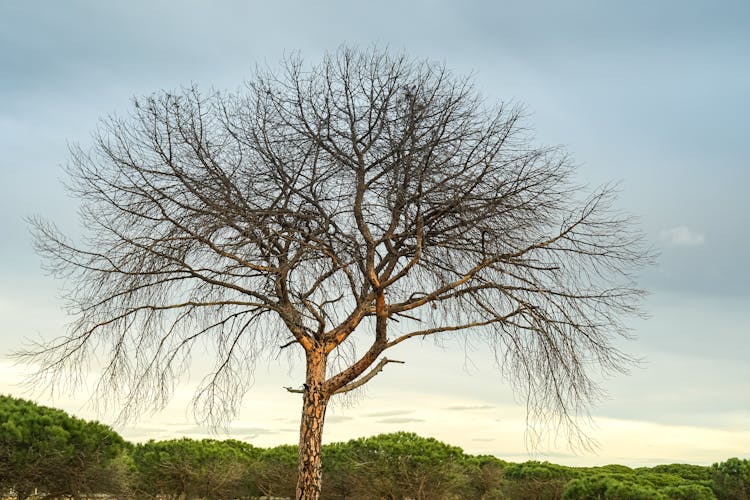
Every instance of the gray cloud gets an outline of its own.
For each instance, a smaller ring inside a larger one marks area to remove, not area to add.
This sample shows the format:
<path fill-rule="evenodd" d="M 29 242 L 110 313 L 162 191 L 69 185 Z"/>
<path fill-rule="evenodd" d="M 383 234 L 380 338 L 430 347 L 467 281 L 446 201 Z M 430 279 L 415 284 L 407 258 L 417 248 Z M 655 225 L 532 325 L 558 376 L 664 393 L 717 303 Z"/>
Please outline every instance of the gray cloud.
<path fill-rule="evenodd" d="M 397 417 L 392 417 L 394 418 L 389 418 L 378 420 L 377 423 L 395 424 L 406 423 L 420 422 L 424 422 L 424 420 L 419 418 Z"/>
<path fill-rule="evenodd" d="M 239 426 L 231 426 L 227 432 L 216 432 L 206 427 L 196 425 L 194 426 L 182 426 L 166 427 L 162 430 L 168 430 L 178 435 L 191 436 L 204 436 L 213 438 L 222 439 L 238 435 L 245 434 L 256 436 L 260 435 L 277 434 L 280 430 L 261 427 L 247 426 L 248 427 Z"/>
<path fill-rule="evenodd" d="M 482 410 L 488 410 L 496 408 L 490 405 L 478 405 L 476 406 L 452 406 L 443 408 L 444 410 L 457 411 L 461 411 Z"/>
<path fill-rule="evenodd" d="M 364 417 L 388 417 L 393 416 L 404 415 L 414 413 L 414 410 L 393 410 L 391 411 L 377 412 L 365 414 Z"/>
<path fill-rule="evenodd" d="M 682 225 L 660 231 L 660 239 L 667 244 L 678 246 L 699 246 L 705 244 L 705 238 L 704 234 L 696 231 L 686 226 Z"/>
<path fill-rule="evenodd" d="M 342 422 L 349 421 L 354 419 L 355 418 L 350 416 L 336 415 L 326 416 L 326 422 Z"/>

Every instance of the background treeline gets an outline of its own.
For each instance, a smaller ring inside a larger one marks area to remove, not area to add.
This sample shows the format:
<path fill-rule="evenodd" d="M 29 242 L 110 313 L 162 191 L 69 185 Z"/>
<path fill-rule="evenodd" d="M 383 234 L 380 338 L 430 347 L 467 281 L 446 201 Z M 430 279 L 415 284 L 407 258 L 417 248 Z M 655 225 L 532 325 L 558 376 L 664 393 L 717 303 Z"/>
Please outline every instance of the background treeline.
<path fill-rule="evenodd" d="M 296 446 L 288 445 L 265 449 L 235 440 L 183 439 L 130 444 L 105 425 L 71 417 L 62 411 L 6 396 L 0 396 L 0 493 L 23 500 L 29 496 L 85 498 L 96 493 L 117 498 L 222 499 L 293 496 L 296 482 Z M 733 458 L 709 467 L 681 464 L 632 469 L 621 465 L 585 468 L 567 467 L 544 462 L 509 463 L 490 456 L 468 456 L 459 448 L 411 433 L 400 432 L 327 445 L 324 449 L 324 499 L 581 499 L 640 500 L 678 499 L 689 500 L 714 499 L 750 499 L 750 460 Z"/>

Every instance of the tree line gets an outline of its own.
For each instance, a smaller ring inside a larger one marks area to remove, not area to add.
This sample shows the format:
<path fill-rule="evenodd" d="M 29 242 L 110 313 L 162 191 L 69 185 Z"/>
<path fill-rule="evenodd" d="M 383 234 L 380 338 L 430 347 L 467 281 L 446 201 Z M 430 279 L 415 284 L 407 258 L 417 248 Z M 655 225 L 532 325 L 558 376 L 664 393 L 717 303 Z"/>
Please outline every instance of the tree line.
<path fill-rule="evenodd" d="M 65 412 L 8 396 L 0 396 L 0 494 L 20 500 L 28 498 L 85 498 L 96 493 L 118 498 L 207 499 L 249 499 L 261 497 L 294 497 L 297 481 L 297 446 L 290 445 L 262 448 L 237 440 L 194 439 L 184 438 L 134 444 L 126 441 L 108 426 L 72 417 Z M 620 465 L 581 468 L 534 461 L 511 463 L 492 456 L 467 454 L 460 448 L 412 433 L 398 432 L 325 445 L 322 450 L 327 481 L 321 497 L 332 499 L 466 499 L 657 500 L 750 499 L 750 460 L 734 458 L 709 466 L 675 464 L 635 469 Z"/>

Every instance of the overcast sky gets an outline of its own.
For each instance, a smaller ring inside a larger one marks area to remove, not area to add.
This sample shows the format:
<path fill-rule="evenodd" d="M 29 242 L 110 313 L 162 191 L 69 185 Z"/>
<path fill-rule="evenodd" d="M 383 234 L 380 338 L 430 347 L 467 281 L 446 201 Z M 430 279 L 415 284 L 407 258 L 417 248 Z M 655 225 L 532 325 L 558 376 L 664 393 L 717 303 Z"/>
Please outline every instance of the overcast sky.
<path fill-rule="evenodd" d="M 68 320 L 56 295 L 60 284 L 45 275 L 32 249 L 24 216 L 43 215 L 76 234 L 76 200 L 69 198 L 61 184 L 68 143 L 88 144 L 99 119 L 111 113 L 127 113 L 132 97 L 197 83 L 201 88 L 236 89 L 258 64 L 274 66 L 285 53 L 298 50 L 310 63 L 343 44 L 367 47 L 373 44 L 444 63 L 457 74 L 473 73 L 478 87 L 490 100 L 524 103 L 540 144 L 563 144 L 573 155 L 583 183 L 620 182 L 620 207 L 639 216 L 648 240 L 662 252 L 656 265 L 645 272 L 641 284 L 651 292 L 644 306 L 651 318 L 630 322 L 637 339 L 624 347 L 645 362 L 630 375 L 605 381 L 610 397 L 593 410 L 595 425 L 589 433 L 601 443 L 598 454 L 570 455 L 564 444 L 551 442 L 538 457 L 569 464 L 618 462 L 632 465 L 668 462 L 710 463 L 732 456 L 750 456 L 750 265 L 750 212 L 747 199 L 750 176 L 747 148 L 750 143 L 750 1 L 545 1 L 378 2 L 126 1 L 0 1 L 0 355 L 0 392 L 28 397 L 16 384 L 26 375 L 4 356 L 31 338 L 51 338 L 63 332 Z M 326 442 L 403 429 L 433 436 L 474 453 L 483 452 L 514 460 L 525 459 L 523 411 L 479 347 L 467 355 L 460 344 L 441 349 L 417 343 L 397 353 L 408 364 L 388 366 L 353 403 L 332 407 L 326 429 Z M 231 434 L 261 446 L 297 441 L 298 399 L 280 388 L 301 383 L 299 368 L 274 360 L 261 367 Z M 194 425 L 185 409 L 191 389 L 185 386 L 168 409 L 117 429 L 131 440 L 207 434 L 207 429 Z M 111 424 L 111 415 L 93 413 L 82 393 L 42 401 Z"/>

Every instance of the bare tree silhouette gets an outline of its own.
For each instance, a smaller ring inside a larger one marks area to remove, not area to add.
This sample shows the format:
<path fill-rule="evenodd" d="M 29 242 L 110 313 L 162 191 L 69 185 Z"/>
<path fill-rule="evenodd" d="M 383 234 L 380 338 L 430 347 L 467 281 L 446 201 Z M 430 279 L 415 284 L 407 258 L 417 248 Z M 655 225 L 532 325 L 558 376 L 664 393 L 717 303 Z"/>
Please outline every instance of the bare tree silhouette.
<path fill-rule="evenodd" d="M 224 418 L 239 409 L 255 359 L 263 353 L 286 348 L 303 349 L 306 360 L 300 439 L 298 498 L 319 498 L 321 482 L 320 446 L 326 407 L 332 396 L 365 384 L 391 360 L 383 356 L 388 349 L 410 339 L 442 334 L 480 336 L 497 354 L 503 373 L 526 398 L 532 418 L 550 418 L 570 429 L 599 393 L 590 370 L 624 371 L 632 360 L 615 347 L 612 340 L 627 333 L 621 318 L 636 311 L 641 292 L 632 275 L 650 259 L 630 218 L 612 209 L 612 190 L 606 187 L 587 194 L 572 182 L 573 164 L 562 149 L 533 147 L 518 108 L 487 105 L 468 79 L 457 78 L 441 66 L 379 51 L 342 48 L 311 68 L 296 57 L 287 58 L 281 72 L 259 71 L 241 92 L 204 95 L 195 89 L 137 99 L 131 117 L 106 119 L 92 151 L 74 149 L 69 167 L 71 190 L 81 199 L 86 241 L 71 243 L 50 223 L 35 219 L 36 245 L 50 267 L 71 284 L 69 303 L 75 322 L 65 336 L 20 354 L 41 366 L 39 377 L 58 382 L 60 373 L 74 373 L 97 353 L 107 359 L 100 381 L 102 391 L 123 401 L 126 411 L 165 404 L 177 375 L 204 339 L 216 346 L 216 364 L 196 395 L 196 407 L 211 419 Z M 346 363 L 329 363 L 331 353 L 343 354 Z"/>

